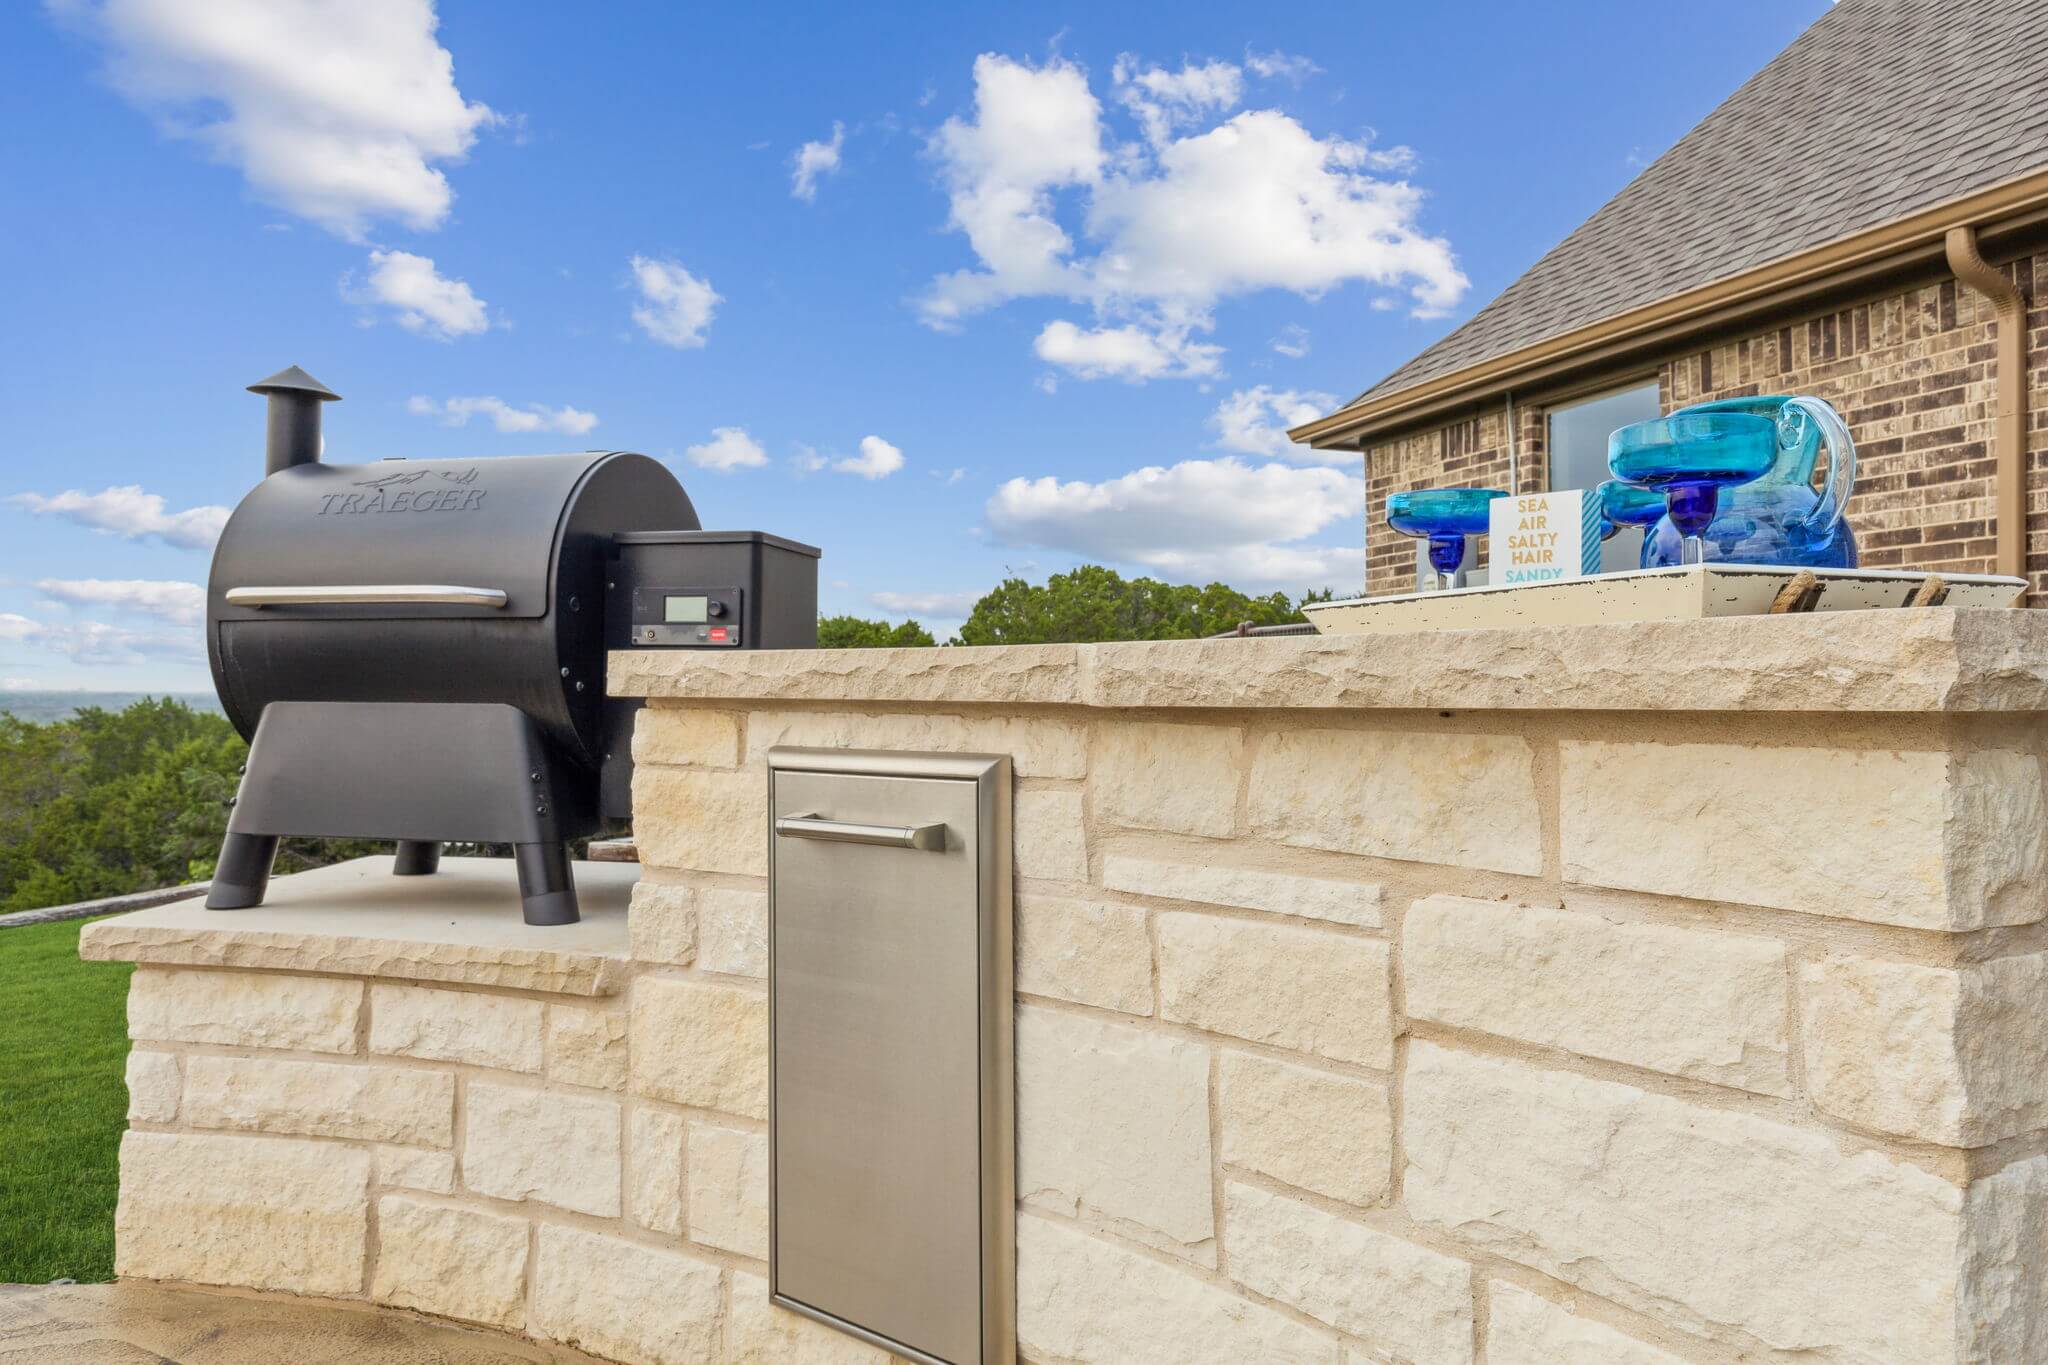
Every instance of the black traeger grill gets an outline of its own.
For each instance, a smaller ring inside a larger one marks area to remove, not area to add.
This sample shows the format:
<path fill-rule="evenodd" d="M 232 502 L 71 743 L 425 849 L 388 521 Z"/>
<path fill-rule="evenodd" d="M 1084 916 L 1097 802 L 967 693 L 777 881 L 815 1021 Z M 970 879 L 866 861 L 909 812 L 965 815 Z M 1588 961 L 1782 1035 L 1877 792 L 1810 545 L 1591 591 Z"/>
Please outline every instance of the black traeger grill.
<path fill-rule="evenodd" d="M 206 904 L 220 910 L 260 904 L 281 836 L 323 836 L 397 840 L 395 875 L 432 874 L 445 842 L 511 845 L 527 923 L 564 925 L 579 918 L 566 841 L 597 834 L 630 817 L 630 729 L 636 703 L 605 697 L 605 649 L 802 647 L 816 644 L 816 549 L 757 532 L 702 532 L 689 496 L 663 464 L 639 454 L 616 452 L 340 465 L 320 462 L 320 405 L 338 397 L 295 366 L 250 387 L 268 397 L 267 476 L 232 513 L 212 560 L 206 630 L 211 669 L 225 712 L 252 747 Z"/>

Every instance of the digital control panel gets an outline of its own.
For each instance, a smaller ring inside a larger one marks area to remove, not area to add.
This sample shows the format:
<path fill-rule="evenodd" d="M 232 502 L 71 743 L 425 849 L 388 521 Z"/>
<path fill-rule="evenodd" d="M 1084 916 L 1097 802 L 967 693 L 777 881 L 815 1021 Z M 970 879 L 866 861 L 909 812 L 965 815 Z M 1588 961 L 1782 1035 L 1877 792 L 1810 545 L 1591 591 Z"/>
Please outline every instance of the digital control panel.
<path fill-rule="evenodd" d="M 742 589 L 735 587 L 677 587 L 637 587 L 633 593 L 630 622 L 632 643 L 642 646 L 728 648 L 742 645 Z"/>

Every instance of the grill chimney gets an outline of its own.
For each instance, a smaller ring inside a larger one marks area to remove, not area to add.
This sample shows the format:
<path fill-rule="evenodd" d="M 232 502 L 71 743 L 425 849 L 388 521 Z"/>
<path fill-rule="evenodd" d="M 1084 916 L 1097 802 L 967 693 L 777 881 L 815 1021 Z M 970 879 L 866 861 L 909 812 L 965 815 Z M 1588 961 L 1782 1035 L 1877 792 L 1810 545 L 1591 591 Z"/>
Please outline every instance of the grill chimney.
<path fill-rule="evenodd" d="M 321 404 L 341 398 L 297 366 L 292 366 L 247 387 L 250 392 L 266 395 L 268 403 L 266 435 L 266 476 L 294 466 L 319 462 L 321 451 Z"/>

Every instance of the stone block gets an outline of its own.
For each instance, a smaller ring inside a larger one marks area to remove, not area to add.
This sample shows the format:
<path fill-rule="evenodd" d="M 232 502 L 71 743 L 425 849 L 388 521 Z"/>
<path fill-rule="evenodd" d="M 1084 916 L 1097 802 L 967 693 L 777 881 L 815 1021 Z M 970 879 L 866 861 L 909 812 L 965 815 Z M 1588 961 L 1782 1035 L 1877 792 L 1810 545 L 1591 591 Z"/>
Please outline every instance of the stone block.
<path fill-rule="evenodd" d="M 1250 774 L 1249 817 L 1254 833 L 1288 844 L 1396 859 L 1534 875 L 1543 869 L 1532 749 L 1526 740 L 1511 736 L 1399 731 L 1291 730 L 1267 734 L 1257 741 Z"/>
<path fill-rule="evenodd" d="M 194 1055 L 186 1060 L 185 1119 L 191 1127 L 363 1139 L 445 1148 L 453 1141 L 454 1079 L 445 1073 L 418 1068 L 344 1064 L 283 1059 Z"/>
<path fill-rule="evenodd" d="M 1821 1109 L 1860 1126 L 1957 1147 L 1978 1147 L 2048 1126 L 2048 971 L 2048 954 L 2032 953 L 1969 964 L 1957 969 L 1843 956 L 1801 965 L 1802 1034 L 1809 1094 Z"/>
<path fill-rule="evenodd" d="M 379 1247 L 369 1297 L 380 1303 L 514 1331 L 524 1322 L 524 1290 L 530 1228 L 525 1220 L 471 1210 L 426 1204 L 400 1196 L 386 1196 L 378 1202 Z"/>
<path fill-rule="evenodd" d="M 765 892 L 712 886 L 703 890 L 699 898 L 699 942 L 697 967 L 709 972 L 763 979 L 767 972 L 767 897 Z"/>
<path fill-rule="evenodd" d="M 1153 1002 L 1151 947 L 1144 911 L 1132 907 L 1027 894 L 1017 899 L 1015 987 L 1019 992 L 1072 1001 L 1135 1015 L 1150 1015 Z"/>
<path fill-rule="evenodd" d="M 454 1153 L 447 1151 L 438 1151 L 399 1146 L 379 1145 L 374 1149 L 374 1180 L 380 1186 L 415 1190 L 439 1194 L 452 1194 L 455 1189 Z"/>
<path fill-rule="evenodd" d="M 244 972 L 152 969 L 139 968 L 130 980 L 127 1010 L 130 1037 L 139 1041 L 191 1042 L 349 1054 L 357 1051 L 357 1020 L 364 990 L 362 981 Z"/>
<path fill-rule="evenodd" d="M 680 1115 L 642 1106 L 632 1112 L 628 1125 L 628 1214 L 639 1226 L 675 1235 L 683 1230 L 683 1165 L 686 1122 Z"/>
<path fill-rule="evenodd" d="M 630 1087 L 637 1094 L 674 1103 L 718 1110 L 759 1119 L 767 1118 L 767 998 L 761 990 L 719 983 L 642 978 L 634 984 L 630 1028 L 635 1042 L 631 1052 Z"/>
<path fill-rule="evenodd" d="M 1013 813 L 1015 874 L 1022 877 L 1079 882 L 1088 879 L 1088 862 L 1081 793 L 1074 791 L 1050 790 L 1028 790 L 1015 793 Z"/>
<path fill-rule="evenodd" d="M 769 747 L 780 745 L 828 748 L 870 748 L 967 753 L 1010 754 L 1015 777 L 1077 779 L 1086 772 L 1087 753 L 1084 727 L 1068 721 L 1014 716 L 967 716 L 949 713 L 756 711 L 749 717 L 747 751 L 750 762 L 762 762 Z"/>
<path fill-rule="evenodd" d="M 1616 921 L 1597 915 L 1439 895 L 1417 902 L 1404 923 L 1402 952 L 1409 1016 L 1773 1096 L 1790 1093 L 1786 1028 L 1788 979 L 1784 947 L 1775 940 Z"/>
<path fill-rule="evenodd" d="M 1950 932 L 2039 921 L 2048 909 L 2048 814 L 2039 760 L 2023 753 L 1872 751 L 1742 745 L 1567 742 L 1561 748 L 1561 834 L 1567 880 Z"/>
<path fill-rule="evenodd" d="M 635 769 L 634 808 L 641 813 L 634 827 L 642 864 L 662 869 L 766 875 L 766 779 L 757 769 L 721 770 L 650 767 Z"/>
<path fill-rule="evenodd" d="M 136 1048 L 130 1052 L 125 1065 L 125 1080 L 129 1096 L 127 1115 L 130 1122 L 169 1124 L 176 1119 L 180 1103 L 181 1081 L 178 1058 L 173 1054 Z"/>
<path fill-rule="evenodd" d="M 368 1227 L 370 1158 L 368 1152 L 331 1143 L 289 1139 L 129 1131 L 122 1139 L 120 1192 L 115 1221 L 117 1274 L 123 1277 L 171 1280 L 328 1296 L 355 1295 L 363 1289 Z"/>
<path fill-rule="evenodd" d="M 559 1225 L 541 1224 L 527 1327 L 529 1334 L 608 1358 L 650 1365 L 699 1365 L 719 1359 L 722 1316 L 721 1273 L 718 1265 L 632 1241 Z"/>
<path fill-rule="evenodd" d="M 1378 1204 L 1386 1195 L 1391 1177 L 1392 1127 L 1389 1090 L 1385 1085 L 1244 1053 L 1224 1052 L 1221 1061 L 1219 1099 L 1222 1160 L 1227 1164 L 1358 1206 Z"/>
<path fill-rule="evenodd" d="M 688 1237 L 693 1242 L 764 1261 L 768 1255 L 769 1227 L 768 1190 L 769 1149 L 766 1133 L 738 1130 L 708 1123 L 690 1123 L 685 1147 L 688 1197 Z"/>
<path fill-rule="evenodd" d="M 1785 1352 L 1916 1365 L 2027 1358 L 2014 1344 L 2038 1313 L 2042 1290 L 2019 1269 L 2048 1256 L 2048 1157 L 2033 1157 L 1964 1190 L 1919 1166 L 1872 1151 L 1854 1152 L 1826 1134 L 1581 1076 L 1455 1052 L 1418 1040 L 1410 1045 L 1404 1094 L 1405 1205 L 1416 1222 L 1472 1247 L 1494 1252 L 1691 1331 L 1739 1330 Z"/>
<path fill-rule="evenodd" d="M 374 1053 L 462 1063 L 504 1070 L 539 1074 L 543 1060 L 543 1005 L 538 1000 L 481 993 L 378 983 L 371 987 L 369 1044 Z"/>
<path fill-rule="evenodd" d="M 732 1277 L 730 1310 L 726 1327 L 728 1365 L 888 1365 L 893 1358 L 886 1352 L 770 1303 L 767 1279 L 737 1268 Z"/>
<path fill-rule="evenodd" d="M 1097 729 L 1089 786 L 1097 819 L 1116 825 L 1218 838 L 1229 837 L 1235 830 L 1241 731 L 1235 728 L 1204 725 L 1104 721 Z"/>
<path fill-rule="evenodd" d="M 675 707 L 656 704 L 641 708 L 635 719 L 631 748 L 635 765 L 661 765 L 730 768 L 738 765 L 741 744 L 739 713 L 695 706 Z"/>
<path fill-rule="evenodd" d="M 461 1168 L 466 1189 L 511 1202 L 532 1200 L 599 1217 L 617 1217 L 621 1210 L 621 1118 L 616 1101 L 471 1081 L 465 1089 L 466 1116 Z"/>
<path fill-rule="evenodd" d="M 1208 1112 L 1208 1052 L 1201 1046 L 1122 1025 L 1037 1007 L 1019 1009 L 1016 1032 L 1017 1125 L 1017 1190 L 1022 1201 L 1067 1215 L 1084 1212 L 1117 1220 L 1159 1246 L 1214 1264 L 1214 1228 Z"/>
<path fill-rule="evenodd" d="M 1261 1043 L 1384 1069 L 1391 1065 L 1394 1032 L 1391 1014 L 1388 944 L 1323 930 L 1236 920 L 1194 913 L 1169 913 L 1158 916 L 1161 1017 Z"/>
<path fill-rule="evenodd" d="M 1489 1283 L 1489 1310 L 1486 1336 L 1488 1365 L 1687 1365 L 1683 1358 L 1629 1336 L 1605 1324 L 1581 1316 L 1556 1303 L 1502 1280 Z"/>
<path fill-rule="evenodd" d="M 1022 1354 L 1092 1365 L 1299 1365 L 1332 1359 L 1332 1340 L 1277 1311 L 1243 1298 L 1208 1280 L 1090 1236 L 1073 1227 L 1026 1215 L 1018 1217 L 1018 1335 Z"/>
<path fill-rule="evenodd" d="M 635 960 L 688 967 L 694 961 L 696 946 L 697 891 L 689 886 L 652 882 L 644 878 L 632 888 L 628 922 L 630 953 Z"/>
<path fill-rule="evenodd" d="M 606 1010 L 550 1003 L 546 1011 L 546 1074 L 550 1080 L 601 1089 L 620 1090 L 625 1086 L 628 1070 L 627 1014 L 622 1010 Z"/>
<path fill-rule="evenodd" d="M 1225 1190 L 1225 1239 L 1231 1277 L 1254 1291 L 1290 1305 L 1399 1359 L 1419 1365 L 1470 1365 L 1474 1352 L 1472 1270 L 1467 1262 L 1442 1255 L 1355 1222 L 1328 1214 L 1301 1201 L 1232 1182 Z"/>
<path fill-rule="evenodd" d="M 1104 861 L 1103 884 L 1108 889 L 1149 896 L 1269 912 L 1367 928 L 1382 928 L 1382 888 L 1374 883 L 1303 876 L 1231 864 L 1227 854 L 1206 854 L 1174 859 L 1109 855 Z"/>

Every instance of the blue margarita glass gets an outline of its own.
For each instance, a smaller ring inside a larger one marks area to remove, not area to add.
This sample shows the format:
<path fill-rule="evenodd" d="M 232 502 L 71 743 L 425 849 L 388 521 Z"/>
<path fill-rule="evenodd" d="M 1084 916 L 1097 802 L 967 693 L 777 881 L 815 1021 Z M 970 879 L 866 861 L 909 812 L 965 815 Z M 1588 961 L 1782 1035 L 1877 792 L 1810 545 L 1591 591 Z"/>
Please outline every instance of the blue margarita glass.
<path fill-rule="evenodd" d="M 1597 495 L 1601 499 L 1603 541 L 1609 539 L 1623 526 L 1651 527 L 1665 516 L 1665 497 L 1656 490 L 1610 479 L 1598 486 Z"/>
<path fill-rule="evenodd" d="M 1768 418 L 1752 414 L 1723 412 L 1674 415 L 1619 428 L 1609 436 L 1609 467 L 1617 480 L 1662 492 L 1671 524 L 1682 538 L 1681 564 L 1705 563 L 1702 535 L 1714 520 L 1721 489 L 1755 481 L 1771 468 L 1777 456 L 1777 425 Z"/>
<path fill-rule="evenodd" d="M 1490 489 L 1428 489 L 1392 493 L 1388 500 L 1386 520 L 1390 528 L 1404 535 L 1429 539 L 1428 558 L 1438 577 L 1438 590 L 1456 588 L 1459 567 L 1464 559 L 1466 536 L 1488 532 L 1491 502 L 1508 495 L 1503 491 Z"/>

